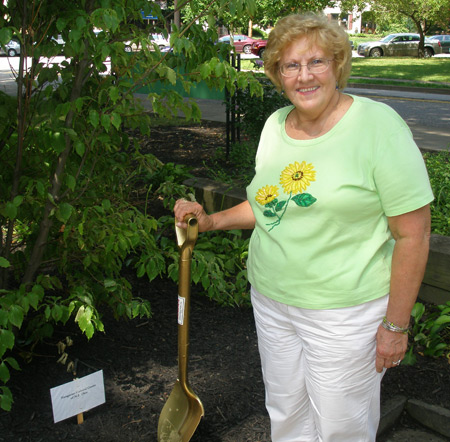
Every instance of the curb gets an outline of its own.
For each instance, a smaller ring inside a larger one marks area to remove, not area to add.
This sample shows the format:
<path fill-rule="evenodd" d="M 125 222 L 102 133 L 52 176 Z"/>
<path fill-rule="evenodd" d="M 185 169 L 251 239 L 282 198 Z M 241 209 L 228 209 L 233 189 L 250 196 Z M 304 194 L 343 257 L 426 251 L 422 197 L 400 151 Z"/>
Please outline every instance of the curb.
<path fill-rule="evenodd" d="M 406 410 L 408 414 L 424 426 L 431 429 L 437 433 L 450 438 L 450 410 L 442 407 L 428 404 L 422 402 L 414 399 L 409 399 L 406 404 Z"/>
<path fill-rule="evenodd" d="M 417 87 L 394 85 L 373 84 L 365 83 L 352 83 L 350 78 L 348 83 L 346 87 L 351 88 L 371 89 L 386 90 L 409 92 L 426 93 L 433 94 L 450 95 L 450 89 L 446 88 Z"/>
<path fill-rule="evenodd" d="M 195 189 L 195 196 L 197 201 L 201 201 L 204 206 L 206 211 L 213 212 L 230 208 L 246 200 L 246 194 L 245 189 L 238 188 L 231 184 L 220 183 L 209 179 L 195 177 L 197 178 L 190 178 L 184 181 L 183 184 Z"/>
<path fill-rule="evenodd" d="M 403 412 L 407 403 L 407 398 L 403 396 L 397 396 L 385 402 L 381 407 L 380 422 L 378 427 L 377 436 L 378 436 L 387 432 L 393 427 L 399 419 Z"/>
<path fill-rule="evenodd" d="M 450 438 L 450 410 L 443 407 L 428 404 L 424 402 L 414 399 L 408 399 L 403 396 L 396 396 L 382 404 L 381 411 L 380 422 L 377 434 L 379 436 L 388 432 L 393 428 L 398 421 L 404 411 L 411 417 L 423 426 L 445 437 Z"/>

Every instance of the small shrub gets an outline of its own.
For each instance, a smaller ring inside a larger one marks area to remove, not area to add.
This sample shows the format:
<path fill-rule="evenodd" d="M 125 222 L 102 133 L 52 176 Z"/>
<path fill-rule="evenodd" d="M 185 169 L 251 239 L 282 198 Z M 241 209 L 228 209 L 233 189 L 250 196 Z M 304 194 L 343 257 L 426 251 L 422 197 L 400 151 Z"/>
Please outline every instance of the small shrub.
<path fill-rule="evenodd" d="M 441 235 L 450 236 L 450 151 L 439 151 L 441 152 L 425 153 L 424 157 L 435 199 L 431 204 L 432 232 Z"/>
<path fill-rule="evenodd" d="M 208 232 L 200 235 L 194 248 L 191 270 L 192 283 L 200 285 L 208 297 L 221 305 L 238 307 L 250 306 L 249 288 L 247 277 L 246 260 L 248 252 L 248 238 L 244 238 L 241 230 L 233 230 L 226 232 Z M 178 282 L 179 263 L 177 250 L 175 250 L 175 243 L 161 237 L 161 243 L 168 258 L 172 260 L 167 269 L 167 274 L 174 282 Z M 173 224 L 173 220 L 168 217 L 167 221 Z"/>
<path fill-rule="evenodd" d="M 259 80 L 263 89 L 263 97 L 252 96 L 249 89 L 245 90 L 241 92 L 241 98 L 238 109 L 241 116 L 241 129 L 247 136 L 250 141 L 258 142 L 260 137 L 261 132 L 268 117 L 275 111 L 280 108 L 290 104 L 289 100 L 277 91 L 271 82 L 268 79 L 262 78 Z"/>
<path fill-rule="evenodd" d="M 407 365 L 413 365 L 416 361 L 416 357 L 415 353 L 425 356 L 434 357 L 442 357 L 446 351 L 450 350 L 450 301 L 445 304 L 436 306 L 432 305 L 426 308 L 424 304 L 417 302 L 412 311 L 413 323 L 412 328 L 410 333 L 411 337 L 410 347 L 402 362 Z"/>
<path fill-rule="evenodd" d="M 265 78 L 259 79 L 263 89 L 263 96 L 259 97 L 251 94 L 249 89 L 245 90 L 241 92 L 241 97 L 237 110 L 240 115 L 240 125 L 242 142 L 236 143 L 231 146 L 229 158 L 227 159 L 223 149 L 217 151 L 216 156 L 208 168 L 210 177 L 216 180 L 227 183 L 233 183 L 244 187 L 249 184 L 254 174 L 255 157 L 257 148 L 262 130 L 267 119 L 272 113 L 281 108 L 290 104 L 289 100 L 277 91 L 271 82 Z"/>
<path fill-rule="evenodd" d="M 208 169 L 208 173 L 210 178 L 220 182 L 232 184 L 239 186 L 246 187 L 250 182 L 254 176 L 255 160 L 257 146 L 257 142 L 243 141 L 245 142 L 235 143 L 231 146 L 229 158 L 226 158 L 226 154 L 224 149 L 218 149 Z"/>

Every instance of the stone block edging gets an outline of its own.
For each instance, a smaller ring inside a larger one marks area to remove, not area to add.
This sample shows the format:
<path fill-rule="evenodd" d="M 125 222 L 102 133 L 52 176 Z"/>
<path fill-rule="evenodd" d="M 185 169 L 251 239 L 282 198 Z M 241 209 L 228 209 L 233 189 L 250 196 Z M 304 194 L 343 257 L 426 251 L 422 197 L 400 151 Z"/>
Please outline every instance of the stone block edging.
<path fill-rule="evenodd" d="M 403 396 L 396 396 L 382 405 L 380 422 L 378 430 L 378 436 L 390 430 L 400 418 L 401 414 L 405 411 L 415 420 L 425 427 L 450 439 L 450 410 L 446 408 L 428 404 L 419 400 L 413 399 L 408 399 Z"/>

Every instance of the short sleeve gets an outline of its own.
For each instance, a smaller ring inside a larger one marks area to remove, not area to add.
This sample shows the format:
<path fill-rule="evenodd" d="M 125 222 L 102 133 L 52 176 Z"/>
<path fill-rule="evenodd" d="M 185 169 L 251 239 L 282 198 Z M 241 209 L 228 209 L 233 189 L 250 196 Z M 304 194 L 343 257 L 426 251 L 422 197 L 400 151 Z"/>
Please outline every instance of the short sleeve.
<path fill-rule="evenodd" d="M 375 154 L 374 177 L 376 187 L 379 194 L 384 213 L 388 216 L 396 216 L 416 210 L 431 202 L 434 198 L 424 160 L 420 151 L 413 139 L 411 132 L 405 122 L 386 138 L 380 137 L 378 149 Z"/>

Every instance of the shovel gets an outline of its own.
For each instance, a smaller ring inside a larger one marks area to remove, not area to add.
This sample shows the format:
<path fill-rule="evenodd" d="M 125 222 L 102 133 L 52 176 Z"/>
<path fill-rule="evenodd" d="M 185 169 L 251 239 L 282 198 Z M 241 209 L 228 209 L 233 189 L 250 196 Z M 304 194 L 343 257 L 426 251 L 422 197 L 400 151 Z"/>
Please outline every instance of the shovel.
<path fill-rule="evenodd" d="M 187 373 L 188 361 L 189 333 L 190 293 L 191 271 L 192 252 L 198 235 L 198 221 L 193 215 L 188 215 L 185 219 L 187 226 L 186 230 L 176 227 L 177 244 L 180 250 L 179 267 L 178 306 L 178 378 L 168 399 L 161 412 L 158 424 L 158 442 L 188 442 L 191 438 L 204 414 L 204 408 L 198 396 L 194 393 L 189 385 Z"/>

